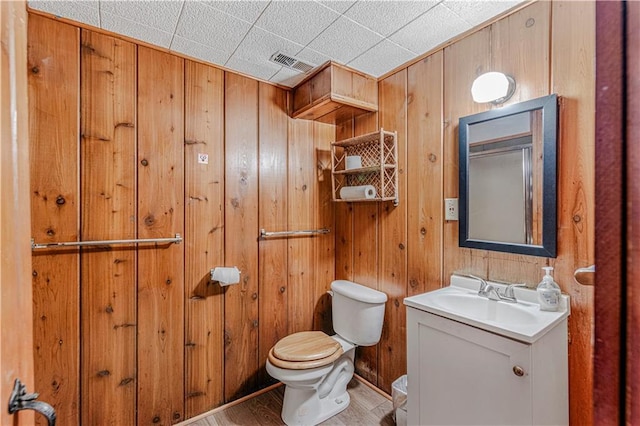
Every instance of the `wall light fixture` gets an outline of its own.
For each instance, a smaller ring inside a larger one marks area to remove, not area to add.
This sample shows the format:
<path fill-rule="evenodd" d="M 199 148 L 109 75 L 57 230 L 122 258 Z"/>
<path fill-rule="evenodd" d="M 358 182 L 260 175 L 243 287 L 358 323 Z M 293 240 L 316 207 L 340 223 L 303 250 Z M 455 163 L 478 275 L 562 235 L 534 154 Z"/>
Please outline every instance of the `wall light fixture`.
<path fill-rule="evenodd" d="M 471 89 L 473 100 L 478 103 L 486 103 L 501 104 L 508 100 L 515 92 L 515 80 L 509 76 L 499 72 L 487 72 L 477 77 L 474 81 Z"/>

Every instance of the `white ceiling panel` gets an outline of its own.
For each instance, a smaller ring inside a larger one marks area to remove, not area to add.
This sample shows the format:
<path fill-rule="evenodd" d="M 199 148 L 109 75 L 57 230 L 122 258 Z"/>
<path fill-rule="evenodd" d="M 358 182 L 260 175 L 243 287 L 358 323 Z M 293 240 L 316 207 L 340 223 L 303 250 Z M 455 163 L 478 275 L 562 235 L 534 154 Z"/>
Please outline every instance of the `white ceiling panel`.
<path fill-rule="evenodd" d="M 294 57 L 304 62 L 313 66 L 317 66 L 322 64 L 332 59 L 327 55 L 321 53 L 307 47 L 306 47 L 296 54 Z"/>
<path fill-rule="evenodd" d="M 507 10 L 517 5 L 521 1 L 493 0 L 475 0 L 471 1 L 459 0 L 444 0 L 443 4 L 459 16 L 469 23 L 474 26 L 478 25 Z"/>
<path fill-rule="evenodd" d="M 204 1 L 203 3 L 222 11 L 228 14 L 251 23 L 255 22 L 270 2 L 270 0 L 258 1 L 244 0 L 228 1 L 217 0 L 213 1 Z"/>
<path fill-rule="evenodd" d="M 345 1 L 343 0 L 322 0 L 318 2 L 341 14 L 345 13 L 352 5 L 357 2 L 354 0 Z"/>
<path fill-rule="evenodd" d="M 270 3 L 259 18 L 255 23 L 256 26 L 300 44 L 306 45 L 319 35 L 324 29 L 341 16 L 338 13 L 329 9 L 314 1 L 295 1 L 291 2 L 283 1 L 275 1 Z M 308 19 L 311 15 L 314 19 Z"/>
<path fill-rule="evenodd" d="M 442 0 L 401 1 L 376 1 L 360 1 L 353 5 L 345 14 L 345 16 L 382 35 L 387 36 L 395 32 L 437 4 Z"/>
<path fill-rule="evenodd" d="M 230 53 L 234 52 L 252 26 L 249 23 L 229 15 L 199 2 L 186 2 L 176 29 L 176 35 L 186 39 L 210 46 L 217 50 Z"/>
<path fill-rule="evenodd" d="M 522 0 L 207 0 L 89 0 L 79 1 L 65 0 L 47 1 L 29 0 L 29 7 L 135 39 L 258 78 L 292 87 L 305 76 L 268 60 L 273 53 L 282 52 L 316 67 L 331 59 L 376 77 L 380 76 L 451 39 L 473 27 L 489 20 L 522 2 Z"/>
<path fill-rule="evenodd" d="M 389 37 L 393 41 L 405 48 L 417 54 L 427 51 L 435 47 L 472 27 L 473 26 L 441 4 L 439 4 Z"/>
<path fill-rule="evenodd" d="M 189 40 L 176 35 L 173 38 L 170 48 L 173 51 L 220 66 L 224 66 L 224 65 L 230 57 L 231 53 L 217 50 L 209 45 L 206 45 Z"/>
<path fill-rule="evenodd" d="M 280 71 L 271 77 L 270 81 L 275 83 L 284 85 L 290 87 L 295 86 L 305 78 L 307 74 L 300 73 L 282 66 Z"/>
<path fill-rule="evenodd" d="M 107 13 L 119 16 L 130 21 L 134 21 L 149 27 L 156 28 L 162 31 L 172 33 L 174 32 L 182 9 L 183 1 L 100 1 L 100 13 Z"/>
<path fill-rule="evenodd" d="M 101 14 L 101 25 L 103 29 L 129 37 L 147 42 L 148 43 L 165 48 L 169 47 L 172 37 L 172 33 L 162 31 L 158 29 L 141 24 L 137 22 L 128 20 L 122 17 L 102 11 Z"/>
<path fill-rule="evenodd" d="M 274 53 L 279 52 L 292 56 L 301 49 L 303 46 L 254 26 L 249 32 L 233 54 L 231 58 L 241 58 L 246 61 L 254 61 L 258 63 L 266 62 L 277 67 L 278 69 L 282 66 L 269 61 L 269 59 Z"/>
<path fill-rule="evenodd" d="M 232 69 L 247 75 L 253 76 L 253 77 L 267 81 L 278 72 L 279 72 L 282 67 L 271 62 L 265 61 L 255 62 L 257 61 L 249 61 L 234 55 L 227 62 L 225 66 Z"/>
<path fill-rule="evenodd" d="M 405 49 L 390 41 L 385 39 L 380 43 L 370 49 L 346 65 L 371 75 L 377 77 L 413 59 L 416 55 L 412 52 Z"/>
<path fill-rule="evenodd" d="M 345 64 L 347 63 L 382 40 L 381 36 L 353 21 L 343 16 L 341 16 L 322 33 L 308 45 L 308 47 L 330 57 L 338 62 Z"/>
<path fill-rule="evenodd" d="M 53 14 L 57 16 L 85 23 L 96 27 L 100 27 L 99 3 L 92 1 L 77 1 L 73 2 L 69 1 L 32 1 L 28 5 L 35 9 L 45 11 Z"/>

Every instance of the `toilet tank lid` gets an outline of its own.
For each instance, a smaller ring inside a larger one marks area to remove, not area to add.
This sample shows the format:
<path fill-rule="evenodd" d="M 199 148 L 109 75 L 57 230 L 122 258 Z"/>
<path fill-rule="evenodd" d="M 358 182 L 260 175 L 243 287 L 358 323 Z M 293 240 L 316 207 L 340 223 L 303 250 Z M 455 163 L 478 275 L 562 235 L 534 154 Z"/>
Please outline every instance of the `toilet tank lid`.
<path fill-rule="evenodd" d="M 336 280 L 331 283 L 331 288 L 334 292 L 349 298 L 366 303 L 383 303 L 387 301 L 387 295 L 384 293 L 359 284 L 345 280 Z"/>

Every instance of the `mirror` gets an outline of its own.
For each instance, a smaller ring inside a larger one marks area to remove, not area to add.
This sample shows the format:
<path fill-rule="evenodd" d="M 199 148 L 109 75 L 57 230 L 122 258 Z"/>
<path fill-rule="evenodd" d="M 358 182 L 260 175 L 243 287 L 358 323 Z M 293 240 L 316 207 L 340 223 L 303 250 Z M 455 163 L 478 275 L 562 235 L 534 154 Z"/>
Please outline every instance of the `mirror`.
<path fill-rule="evenodd" d="M 557 130 L 557 95 L 548 96 L 460 118 L 459 127 L 459 246 L 466 247 L 556 258 L 556 152 Z"/>

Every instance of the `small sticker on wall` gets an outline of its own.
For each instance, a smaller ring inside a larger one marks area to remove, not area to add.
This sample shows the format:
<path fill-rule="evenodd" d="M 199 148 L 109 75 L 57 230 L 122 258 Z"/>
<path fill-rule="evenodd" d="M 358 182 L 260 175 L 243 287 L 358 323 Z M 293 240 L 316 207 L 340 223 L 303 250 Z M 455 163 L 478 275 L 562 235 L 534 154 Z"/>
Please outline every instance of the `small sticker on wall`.
<path fill-rule="evenodd" d="M 198 153 L 198 163 L 201 164 L 208 164 L 208 154 Z"/>

